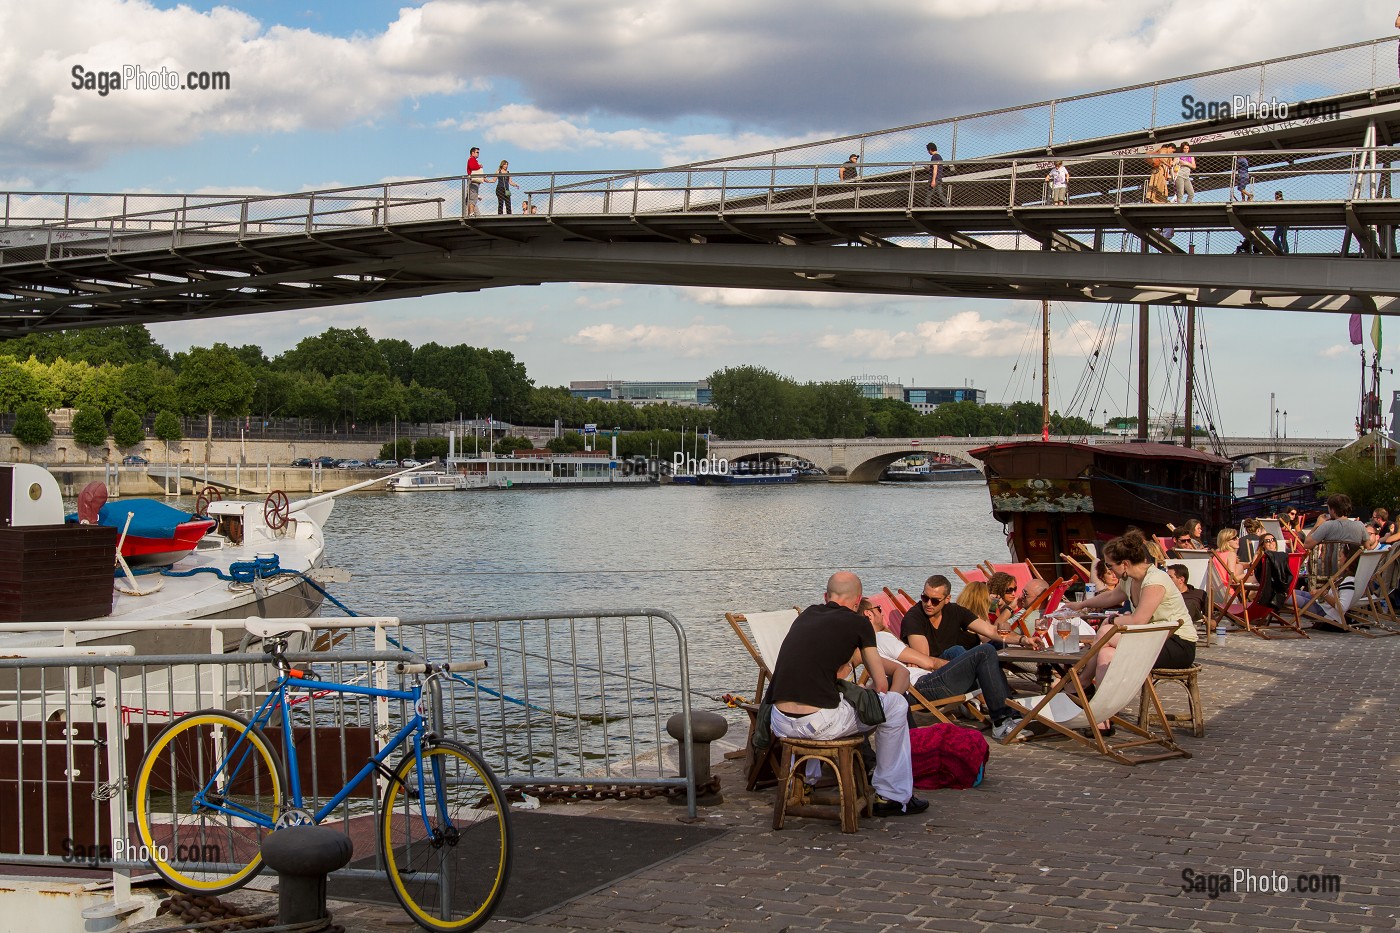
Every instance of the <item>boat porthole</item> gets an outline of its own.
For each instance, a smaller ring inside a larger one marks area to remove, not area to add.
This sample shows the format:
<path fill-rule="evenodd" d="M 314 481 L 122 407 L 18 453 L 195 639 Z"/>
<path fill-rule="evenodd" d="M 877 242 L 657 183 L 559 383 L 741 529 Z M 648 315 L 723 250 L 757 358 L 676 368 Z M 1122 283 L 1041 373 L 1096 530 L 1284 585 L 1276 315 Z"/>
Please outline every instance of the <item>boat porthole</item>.
<path fill-rule="evenodd" d="M 29 488 L 28 492 L 31 499 L 36 501 L 42 497 L 42 489 L 39 483 L 32 483 Z"/>

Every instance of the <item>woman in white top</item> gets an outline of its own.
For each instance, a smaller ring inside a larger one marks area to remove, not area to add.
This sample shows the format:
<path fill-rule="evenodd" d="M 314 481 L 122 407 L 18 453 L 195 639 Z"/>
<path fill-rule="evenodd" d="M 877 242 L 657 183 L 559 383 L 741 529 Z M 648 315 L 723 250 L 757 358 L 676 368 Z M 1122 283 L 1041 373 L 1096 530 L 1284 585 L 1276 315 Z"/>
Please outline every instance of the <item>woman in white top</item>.
<path fill-rule="evenodd" d="M 1153 564 L 1142 535 L 1135 531 L 1109 542 L 1104 548 L 1104 560 L 1120 577 L 1119 588 L 1098 594 L 1081 602 L 1067 604 L 1072 609 L 1107 609 L 1126 603 L 1129 607 L 1127 614 L 1115 620 L 1119 625 L 1132 626 L 1166 622 L 1178 623 L 1178 627 L 1167 639 L 1154 665 L 1158 668 L 1185 669 L 1195 664 L 1196 630 L 1179 591 L 1165 572 Z M 1112 658 L 1119 636 L 1115 636 L 1098 654 L 1095 682 L 1100 682 Z"/>

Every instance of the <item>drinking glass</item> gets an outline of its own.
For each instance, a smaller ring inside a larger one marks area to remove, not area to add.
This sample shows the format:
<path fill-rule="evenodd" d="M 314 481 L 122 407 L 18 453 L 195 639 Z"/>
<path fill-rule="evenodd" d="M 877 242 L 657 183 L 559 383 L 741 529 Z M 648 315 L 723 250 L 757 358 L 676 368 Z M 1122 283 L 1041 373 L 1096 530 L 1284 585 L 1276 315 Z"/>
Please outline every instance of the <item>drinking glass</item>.
<path fill-rule="evenodd" d="M 1062 618 L 1056 621 L 1055 627 L 1057 650 L 1063 653 L 1073 653 L 1075 649 L 1074 638 L 1077 629 L 1072 620 L 1067 618 Z"/>
<path fill-rule="evenodd" d="M 1003 638 L 1011 633 L 1012 629 L 1012 622 L 1010 614 L 997 619 L 996 626 L 996 630 L 999 636 Z"/>

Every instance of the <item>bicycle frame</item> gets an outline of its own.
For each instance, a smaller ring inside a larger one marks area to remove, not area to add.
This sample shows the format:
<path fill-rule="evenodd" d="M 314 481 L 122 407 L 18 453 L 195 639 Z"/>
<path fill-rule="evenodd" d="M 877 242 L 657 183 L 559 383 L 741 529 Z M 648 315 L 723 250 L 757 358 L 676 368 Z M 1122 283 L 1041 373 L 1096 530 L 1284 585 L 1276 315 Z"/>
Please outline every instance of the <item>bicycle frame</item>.
<path fill-rule="evenodd" d="M 422 713 L 423 684 L 416 683 L 407 691 L 305 679 L 284 671 L 275 686 L 249 721 L 252 728 L 264 728 L 277 710 L 281 712 L 282 744 L 288 770 L 288 798 L 291 809 L 304 809 L 288 697 L 288 687 L 307 691 L 319 690 L 370 697 L 412 701 L 414 715 L 336 794 L 311 816 L 318 825 L 345 801 L 356 786 L 376 770 L 388 773 L 384 763 L 412 734 L 419 798 L 424 801 L 423 740 L 429 726 Z M 261 813 L 227 800 L 209 801 L 221 776 L 231 782 L 253 748 L 244 744 L 245 731 L 224 754 L 208 783 L 194 795 L 192 806 L 237 816 L 269 829 L 275 828 L 277 822 Z M 428 683 L 434 711 L 440 708 L 440 692 L 433 675 L 429 675 Z M 444 799 L 441 773 L 435 767 L 434 772 L 438 800 Z M 420 806 L 420 817 L 427 833 L 434 834 L 426 810 Z M 242 747 L 242 757 L 235 761 Z"/>

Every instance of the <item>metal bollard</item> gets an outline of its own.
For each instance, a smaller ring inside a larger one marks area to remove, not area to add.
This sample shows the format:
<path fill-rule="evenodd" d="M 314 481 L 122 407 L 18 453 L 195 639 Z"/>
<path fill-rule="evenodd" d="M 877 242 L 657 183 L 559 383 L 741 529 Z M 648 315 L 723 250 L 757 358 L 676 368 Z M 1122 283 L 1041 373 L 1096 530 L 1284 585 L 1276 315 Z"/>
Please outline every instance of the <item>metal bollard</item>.
<path fill-rule="evenodd" d="M 669 718 L 666 726 L 668 734 L 682 743 L 680 756 L 680 776 L 686 776 L 692 768 L 697 789 L 707 784 L 711 781 L 710 754 L 710 744 L 724 736 L 728 729 L 728 722 L 721 714 L 705 711 L 691 711 L 692 761 L 686 762 L 683 745 L 685 724 L 684 713 L 678 713 Z M 707 794 L 699 793 L 696 799 L 697 805 L 716 805 L 723 802 L 722 793 L 715 792 Z M 667 798 L 671 804 L 686 805 L 685 796 Z"/>
<path fill-rule="evenodd" d="M 353 846 L 349 836 L 328 827 L 316 826 L 292 826 L 272 832 L 262 841 L 261 848 L 263 859 L 279 876 L 279 907 L 278 922 L 283 925 L 299 924 L 327 918 L 326 891 L 328 873 L 345 866 L 351 859 Z"/>

